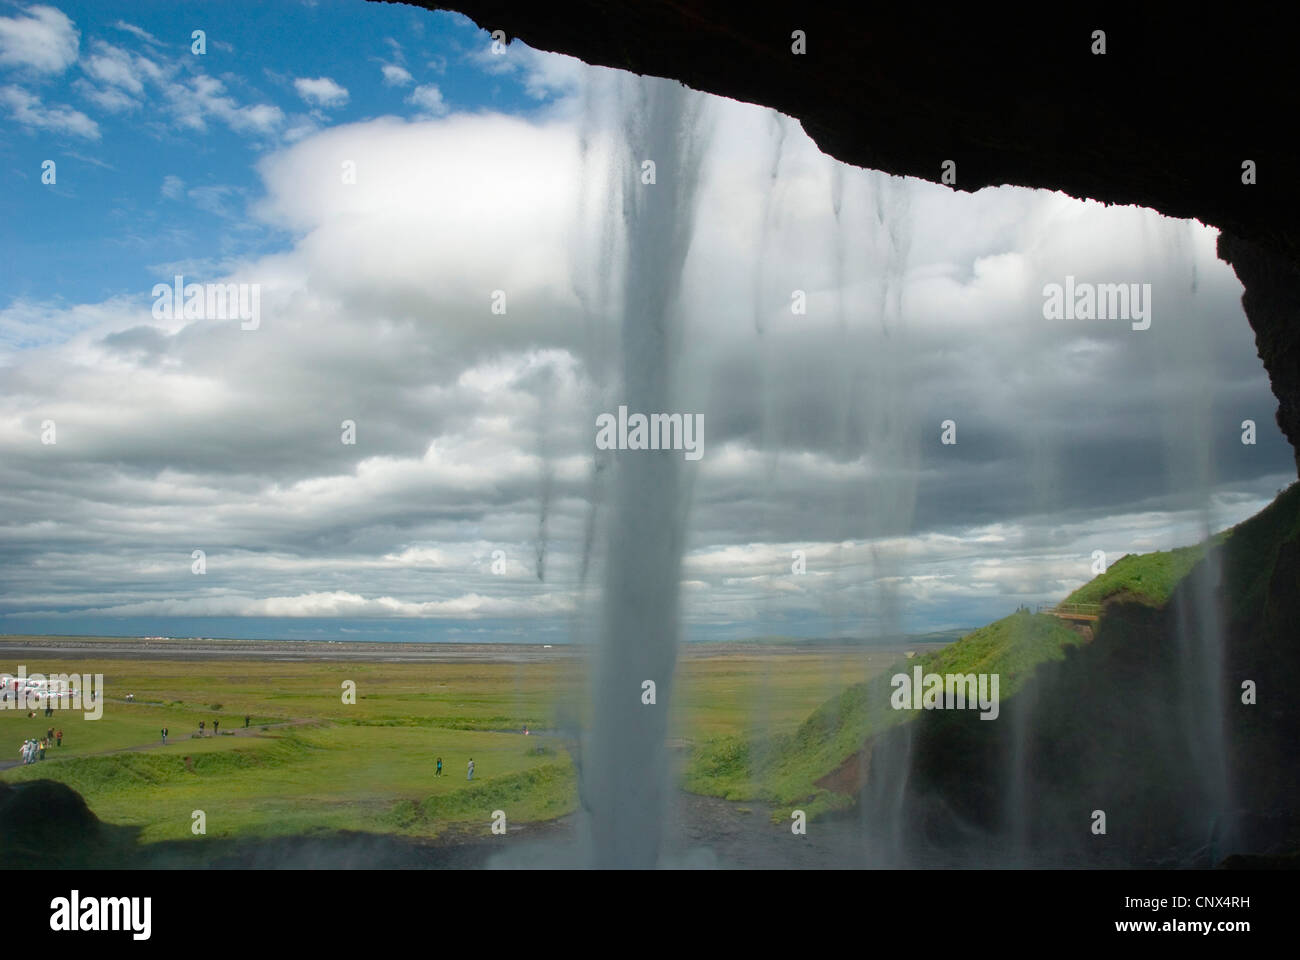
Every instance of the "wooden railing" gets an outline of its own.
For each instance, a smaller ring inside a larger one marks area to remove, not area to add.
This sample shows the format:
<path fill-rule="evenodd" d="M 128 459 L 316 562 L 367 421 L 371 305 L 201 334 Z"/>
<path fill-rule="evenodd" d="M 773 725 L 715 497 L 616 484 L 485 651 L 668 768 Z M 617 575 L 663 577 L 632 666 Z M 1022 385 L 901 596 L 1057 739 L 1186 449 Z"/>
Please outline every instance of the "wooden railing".
<path fill-rule="evenodd" d="M 1103 606 L 1098 603 L 1062 603 L 1057 604 L 1040 604 L 1037 612 L 1050 614 L 1065 619 L 1089 621 L 1098 620 Z"/>

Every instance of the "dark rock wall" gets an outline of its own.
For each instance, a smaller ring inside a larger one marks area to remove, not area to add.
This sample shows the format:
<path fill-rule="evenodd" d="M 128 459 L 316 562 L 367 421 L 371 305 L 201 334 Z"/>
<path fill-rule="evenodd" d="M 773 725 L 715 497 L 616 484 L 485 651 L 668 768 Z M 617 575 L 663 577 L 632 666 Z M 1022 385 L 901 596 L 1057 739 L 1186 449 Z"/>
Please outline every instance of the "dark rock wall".
<path fill-rule="evenodd" d="M 924 712 L 874 739 L 854 766 L 857 779 L 839 785 L 861 790 L 864 824 L 894 829 L 889 804 L 907 812 L 900 829 L 907 863 L 966 851 L 974 862 L 1016 865 L 1209 866 L 1235 852 L 1293 858 L 1300 849 L 1300 705 L 1289 689 L 1300 667 L 1294 624 L 1300 615 L 1300 484 L 1294 484 L 1264 511 L 1237 526 L 1216 552 L 1222 603 L 1214 622 L 1206 622 L 1204 602 L 1217 571 L 1202 559 L 1159 609 L 1119 596 L 1108 601 L 1091 643 L 1064 649 L 1064 660 L 1041 662 L 1021 691 L 1003 699 L 998 723 L 984 723 L 970 710 Z M 1206 769 L 1205 734 L 1216 721 L 1222 723 L 1228 812 L 1218 816 Z M 1213 679 L 1188 662 L 1194 636 L 1222 628 L 1222 672 Z M 880 802 L 870 785 L 897 783 L 896 768 L 877 758 L 910 751 L 903 799 Z M 1102 839 L 1089 831 L 1092 810 L 1100 808 L 1107 814 L 1107 834 Z M 1256 686 L 1253 702 L 1244 702 L 1243 682 Z M 1217 702 L 1220 718 L 1206 709 Z M 1014 802 L 1017 788 L 1026 802 Z"/>
<path fill-rule="evenodd" d="M 455 0 L 404 0 L 418 7 L 455 9 L 489 30 L 595 64 L 677 79 L 695 89 L 768 106 L 798 119 L 823 151 L 849 164 L 939 182 L 943 161 L 955 161 L 958 190 L 1002 184 L 1047 188 L 1112 203 L 1145 205 L 1174 217 L 1199 219 L 1248 244 L 1222 244 L 1246 289 L 1243 301 L 1281 408 L 1278 419 L 1293 446 L 1300 440 L 1300 366 L 1294 346 L 1300 235 L 1290 130 L 1300 106 L 1290 28 L 1285 9 L 1222 12 L 1214 16 L 1102 3 L 1077 12 L 1052 4 L 1050 14 L 1011 13 L 979 4 L 948 11 L 930 4 L 852 5 L 799 3 L 747 5 L 706 0 Z M 806 33 L 807 53 L 793 54 L 791 35 L 796 28 Z M 1244 160 L 1256 161 L 1258 184 L 1242 184 Z M 1107 53 L 1094 56 L 1092 32 L 1105 30 Z"/>
<path fill-rule="evenodd" d="M 1244 309 L 1256 334 L 1256 345 L 1280 404 L 1276 416 L 1279 427 L 1296 451 L 1297 470 L 1300 474 L 1300 265 L 1263 246 L 1225 232 L 1219 235 L 1218 256 L 1232 266 L 1245 288 L 1242 299 Z"/>

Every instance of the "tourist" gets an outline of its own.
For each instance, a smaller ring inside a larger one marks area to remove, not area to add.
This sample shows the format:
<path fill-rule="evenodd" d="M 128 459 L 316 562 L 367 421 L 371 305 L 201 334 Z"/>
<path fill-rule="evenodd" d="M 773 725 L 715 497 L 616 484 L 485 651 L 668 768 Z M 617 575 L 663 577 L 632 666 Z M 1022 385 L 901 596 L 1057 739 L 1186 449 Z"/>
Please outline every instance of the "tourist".
<path fill-rule="evenodd" d="M 205 725 L 205 721 L 201 720 L 199 724 L 199 736 L 202 737 L 204 736 Z"/>
<path fill-rule="evenodd" d="M 472 780 L 474 772 L 474 762 L 471 757 L 468 762 L 467 775 L 467 780 Z"/>
<path fill-rule="evenodd" d="M 443 762 L 441 757 L 438 757 L 436 761 L 436 771 L 435 776 L 440 777 L 442 773 Z"/>
<path fill-rule="evenodd" d="M 161 739 L 163 744 L 165 745 L 167 740 L 167 728 L 163 727 L 161 730 Z"/>
<path fill-rule="evenodd" d="M 245 728 L 246 730 L 249 726 L 250 720 L 250 715 L 246 715 L 245 718 Z"/>
<path fill-rule="evenodd" d="M 60 729 L 58 729 L 55 734 L 56 742 L 56 746 L 61 746 L 63 735 L 63 731 Z"/>
<path fill-rule="evenodd" d="M 46 739 L 52 741 L 54 738 L 54 734 L 55 732 L 53 727 L 47 728 L 47 732 Z"/>
<path fill-rule="evenodd" d="M 213 735 L 215 736 L 219 734 L 219 720 L 214 720 L 213 727 Z"/>
<path fill-rule="evenodd" d="M 46 748 L 47 744 L 45 739 L 42 739 L 39 744 L 39 759 L 43 761 L 45 758 Z"/>

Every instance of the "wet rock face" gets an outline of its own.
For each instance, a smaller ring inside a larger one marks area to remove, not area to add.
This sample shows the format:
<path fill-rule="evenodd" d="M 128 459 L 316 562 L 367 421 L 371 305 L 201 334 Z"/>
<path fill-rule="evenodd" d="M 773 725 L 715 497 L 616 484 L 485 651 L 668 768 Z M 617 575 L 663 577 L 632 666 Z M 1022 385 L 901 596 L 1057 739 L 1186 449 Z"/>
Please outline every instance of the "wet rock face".
<path fill-rule="evenodd" d="M 1224 233 L 1219 236 L 1217 248 L 1219 258 L 1230 264 L 1245 287 L 1242 299 L 1244 309 L 1256 334 L 1256 345 L 1280 404 L 1276 416 L 1281 431 L 1296 450 L 1297 470 L 1300 474 L 1300 266 L 1258 244 Z"/>
<path fill-rule="evenodd" d="M 1300 109 L 1300 86 L 1292 78 L 1291 34 L 1282 10 L 1216 19 L 1175 17 L 1134 4 L 1115 11 L 1054 12 L 1028 18 L 972 4 L 963 10 L 937 10 L 926 4 L 867 5 L 823 12 L 802 4 L 742 6 L 720 0 L 450 0 L 374 0 L 461 11 L 488 31 L 499 30 L 536 48 L 572 55 L 589 63 L 677 79 L 694 89 L 772 107 L 797 119 L 823 152 L 858 166 L 940 182 L 945 160 L 955 163 L 955 188 L 971 191 L 998 184 L 1046 188 L 1106 202 L 1148 206 L 1173 217 L 1198 219 L 1250 244 L 1227 245 L 1246 291 L 1244 304 L 1281 406 L 1279 421 L 1294 446 L 1300 439 L 1300 369 L 1295 356 L 1297 281 L 1300 258 L 1300 196 L 1285 135 Z M 1254 161 L 1257 183 L 1242 183 L 1244 162 Z M 794 31 L 803 31 L 805 53 L 794 53 Z M 1098 29 L 1105 32 L 1105 54 L 1095 53 Z"/>

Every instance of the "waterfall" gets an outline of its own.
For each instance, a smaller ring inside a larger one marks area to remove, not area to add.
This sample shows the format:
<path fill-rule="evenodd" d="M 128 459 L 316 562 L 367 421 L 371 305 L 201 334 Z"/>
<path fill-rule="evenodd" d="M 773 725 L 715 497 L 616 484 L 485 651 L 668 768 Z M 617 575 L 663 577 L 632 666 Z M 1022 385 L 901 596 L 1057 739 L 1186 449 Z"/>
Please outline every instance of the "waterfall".
<path fill-rule="evenodd" d="M 612 455 L 603 588 L 591 691 L 591 718 L 582 771 L 591 866 L 643 869 L 657 864 L 661 848 L 668 777 L 665 739 L 679 634 L 679 586 L 685 515 L 683 452 L 672 450 L 619 450 Z M 675 403 L 681 320 L 677 302 L 681 273 L 691 238 L 699 167 L 698 112 L 701 98 L 676 82 L 620 77 L 624 116 L 622 153 L 623 275 L 621 335 L 622 374 L 618 402 L 641 414 L 681 412 Z M 654 703 L 646 703 L 646 682 L 654 683 Z"/>
<path fill-rule="evenodd" d="M 1200 807 L 1188 806 L 1198 811 L 1212 862 L 1216 863 L 1230 852 L 1233 838 L 1225 724 L 1223 625 L 1219 599 L 1222 580 L 1221 559 L 1217 549 L 1210 549 L 1184 581 L 1188 593 L 1179 593 L 1174 606 L 1178 651 L 1180 718 L 1194 779 L 1200 791 Z"/>
<path fill-rule="evenodd" d="M 1210 859 L 1216 862 L 1232 850 L 1232 796 L 1225 729 L 1224 622 L 1221 557 L 1217 549 L 1207 548 L 1204 558 L 1191 571 L 1172 600 L 1172 624 L 1177 640 L 1176 711 L 1188 758 L 1190 781 L 1186 809 L 1194 818 L 1192 829 L 1207 843 Z M 1215 382 L 1214 346 L 1209 325 L 1178 322 L 1179 313 L 1197 315 L 1189 308 L 1197 294 L 1196 260 L 1188 223 L 1160 217 L 1149 224 L 1150 242 L 1175 253 L 1168 275 L 1156 290 L 1165 297 L 1160 361 L 1175 365 L 1188 385 Z M 1165 458 L 1170 494 L 1199 514 L 1199 539 L 1206 542 L 1217 526 L 1210 494 L 1215 484 L 1214 429 L 1214 392 L 1194 386 L 1165 408 Z"/>

